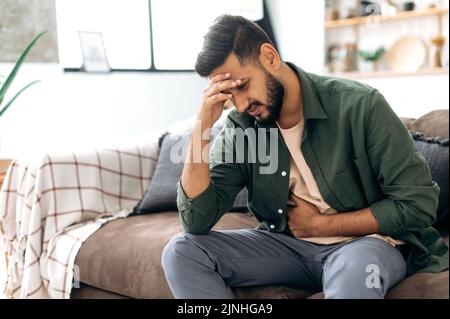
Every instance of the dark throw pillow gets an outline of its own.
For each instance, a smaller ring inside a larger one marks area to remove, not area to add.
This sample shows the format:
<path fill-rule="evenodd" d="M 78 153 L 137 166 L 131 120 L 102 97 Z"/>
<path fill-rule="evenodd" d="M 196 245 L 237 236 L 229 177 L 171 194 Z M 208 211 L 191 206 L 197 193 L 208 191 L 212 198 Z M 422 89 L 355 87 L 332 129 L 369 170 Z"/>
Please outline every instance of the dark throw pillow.
<path fill-rule="evenodd" d="M 180 179 L 186 156 L 190 133 L 188 131 L 178 134 L 168 133 L 161 137 L 160 142 L 160 151 L 156 168 L 149 186 L 144 195 L 143 199 L 137 204 L 133 210 L 132 215 L 138 215 L 148 213 L 177 210 L 177 205 L 176 201 L 177 195 L 177 184 Z M 248 193 L 245 187 L 237 196 L 231 211 L 239 211 L 243 212 L 247 211 L 247 201 Z M 211 143 L 220 131 L 221 126 L 216 126 L 212 128 L 211 136 Z"/>
<path fill-rule="evenodd" d="M 432 174 L 432 179 L 439 185 L 440 189 L 439 202 L 436 215 L 436 221 L 434 225 L 435 228 L 441 231 L 448 229 L 448 216 L 449 184 L 448 180 L 449 176 L 449 167 L 448 163 L 449 157 L 449 139 L 433 138 L 425 138 L 422 133 L 415 133 L 411 133 L 416 147 L 422 154 L 427 162 Z"/>

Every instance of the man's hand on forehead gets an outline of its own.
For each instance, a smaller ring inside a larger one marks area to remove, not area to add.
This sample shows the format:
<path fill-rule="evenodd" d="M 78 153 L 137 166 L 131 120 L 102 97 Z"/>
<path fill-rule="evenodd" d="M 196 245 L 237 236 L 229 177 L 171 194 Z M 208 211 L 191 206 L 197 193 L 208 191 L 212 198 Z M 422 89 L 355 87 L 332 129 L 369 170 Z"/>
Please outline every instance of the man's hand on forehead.
<path fill-rule="evenodd" d="M 208 79 L 209 79 L 211 83 L 219 82 L 227 80 L 233 80 L 233 78 L 232 78 L 230 73 L 220 73 L 209 77 Z M 239 81 L 242 82 L 242 79 L 234 79 L 235 81 Z"/>
<path fill-rule="evenodd" d="M 230 73 L 220 73 L 209 77 L 210 82 L 217 82 L 225 80 L 230 78 Z"/>
<path fill-rule="evenodd" d="M 241 84 L 242 80 L 237 80 L 231 79 L 229 73 L 223 73 L 221 74 L 217 74 L 209 77 L 210 82 L 203 92 L 203 99 L 201 108 L 199 114 L 199 120 L 204 123 L 204 127 L 211 127 L 218 120 L 222 113 L 224 108 L 224 103 L 234 96 L 229 92 Z"/>
<path fill-rule="evenodd" d="M 209 91 L 209 96 L 220 93 L 227 94 L 231 94 L 229 89 L 232 89 L 236 87 L 242 83 L 242 81 L 241 80 L 237 80 L 231 79 L 231 75 L 228 73 L 224 73 L 220 74 L 217 74 L 211 77 L 209 77 L 210 81 L 209 88 L 205 91 Z"/>

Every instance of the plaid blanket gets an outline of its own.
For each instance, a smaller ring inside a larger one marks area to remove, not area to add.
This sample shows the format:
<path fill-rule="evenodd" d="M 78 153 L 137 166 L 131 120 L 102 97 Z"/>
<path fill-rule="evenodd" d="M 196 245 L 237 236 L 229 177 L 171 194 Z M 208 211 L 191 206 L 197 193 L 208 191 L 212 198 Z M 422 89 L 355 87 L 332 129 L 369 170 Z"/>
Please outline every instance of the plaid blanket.
<path fill-rule="evenodd" d="M 154 132 L 143 142 L 139 142 L 111 149 L 104 148 L 91 151 L 66 154 L 47 154 L 37 160 L 27 159 L 14 160 L 8 171 L 0 193 L 0 231 L 9 259 L 4 294 L 10 298 L 70 298 L 71 289 L 77 282 L 77 268 L 74 262 L 79 249 L 84 241 L 104 223 L 122 217 L 126 217 L 135 205 L 143 196 L 155 168 L 159 149 L 158 144 L 159 132 Z"/>

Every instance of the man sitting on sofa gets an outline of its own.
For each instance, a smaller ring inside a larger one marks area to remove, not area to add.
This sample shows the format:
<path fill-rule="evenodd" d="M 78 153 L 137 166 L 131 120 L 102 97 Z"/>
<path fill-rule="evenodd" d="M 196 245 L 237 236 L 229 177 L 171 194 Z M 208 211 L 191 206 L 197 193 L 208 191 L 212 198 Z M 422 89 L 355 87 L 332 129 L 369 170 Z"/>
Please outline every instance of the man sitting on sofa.
<path fill-rule="evenodd" d="M 169 286 L 176 298 L 233 298 L 231 287 L 271 285 L 296 286 L 312 292 L 323 290 L 325 298 L 383 298 L 389 289 L 409 274 L 417 272 L 440 272 L 448 267 L 448 248 L 438 232 L 431 226 L 435 219 L 439 190 L 424 159 L 416 150 L 407 130 L 378 91 L 361 83 L 311 74 L 290 63 L 284 62 L 265 32 L 254 23 L 239 16 L 223 15 L 216 20 L 207 33 L 196 64 L 196 73 L 210 79 L 192 132 L 188 155 L 178 187 L 178 205 L 182 225 L 186 232 L 176 235 L 163 250 L 162 263 Z M 224 213 L 230 209 L 236 196 L 243 187 L 248 187 L 248 208 L 261 223 L 258 229 L 210 231 Z M 214 142 L 209 160 L 200 155 L 209 151 L 209 139 L 201 139 L 219 118 L 228 99 L 237 107 L 228 115 L 224 128 Z M 246 155 L 272 149 L 275 144 L 275 151 L 270 153 L 270 165 L 259 156 L 253 161 Z M 232 133 L 238 130 L 246 133 L 244 143 Z M 251 134 L 266 143 L 262 145 L 249 138 Z M 231 154 L 234 161 L 224 161 L 223 156 Z"/>

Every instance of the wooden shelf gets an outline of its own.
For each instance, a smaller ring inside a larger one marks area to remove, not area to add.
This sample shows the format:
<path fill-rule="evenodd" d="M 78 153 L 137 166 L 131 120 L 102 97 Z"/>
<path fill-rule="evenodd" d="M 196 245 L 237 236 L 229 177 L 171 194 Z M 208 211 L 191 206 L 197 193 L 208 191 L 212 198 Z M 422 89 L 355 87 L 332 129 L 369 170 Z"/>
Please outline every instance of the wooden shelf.
<path fill-rule="evenodd" d="M 336 28 L 353 26 L 357 26 L 368 23 L 394 21 L 419 17 L 429 16 L 436 15 L 443 15 L 449 13 L 449 8 L 441 8 L 443 9 L 436 8 L 431 9 L 418 10 L 402 12 L 392 16 L 373 15 L 366 17 L 359 17 L 347 19 L 334 20 L 325 22 L 325 29 L 331 29 Z"/>
<path fill-rule="evenodd" d="M 334 73 L 326 74 L 334 77 L 339 77 L 351 79 L 375 78 L 392 77 L 411 76 L 434 75 L 441 75 L 449 74 L 449 70 L 446 68 L 425 68 L 418 71 L 412 72 L 401 72 L 385 70 L 386 71 L 362 72 L 354 72 Z"/>

